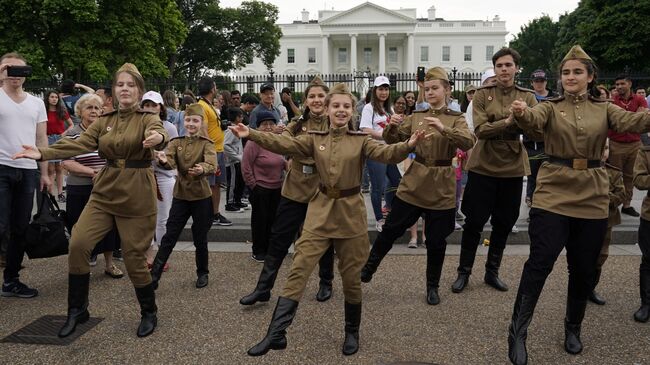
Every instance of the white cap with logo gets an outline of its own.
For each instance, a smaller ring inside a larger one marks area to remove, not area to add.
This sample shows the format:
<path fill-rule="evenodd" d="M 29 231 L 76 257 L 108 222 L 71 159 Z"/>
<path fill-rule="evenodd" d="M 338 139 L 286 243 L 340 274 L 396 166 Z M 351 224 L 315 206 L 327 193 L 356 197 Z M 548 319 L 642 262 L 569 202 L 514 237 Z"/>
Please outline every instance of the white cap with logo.
<path fill-rule="evenodd" d="M 390 86 L 390 82 L 388 78 L 387 77 L 382 75 L 383 76 L 377 76 L 374 81 L 374 87 L 376 87 L 384 85 Z"/>
<path fill-rule="evenodd" d="M 494 69 L 487 69 L 481 76 L 481 84 L 483 84 L 488 78 L 496 76 Z"/>
<path fill-rule="evenodd" d="M 148 100 L 148 101 L 152 101 L 157 104 L 164 104 L 163 99 L 160 93 L 153 91 L 147 91 L 143 96 L 141 102 L 141 104 Z"/>

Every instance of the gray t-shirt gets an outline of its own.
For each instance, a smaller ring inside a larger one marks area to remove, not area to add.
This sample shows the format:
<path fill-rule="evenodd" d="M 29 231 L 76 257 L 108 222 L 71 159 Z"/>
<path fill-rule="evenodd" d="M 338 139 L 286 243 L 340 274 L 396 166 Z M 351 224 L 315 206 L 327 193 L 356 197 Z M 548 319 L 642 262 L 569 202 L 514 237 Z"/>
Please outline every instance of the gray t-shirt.
<path fill-rule="evenodd" d="M 98 170 L 104 167 L 107 161 L 98 155 L 98 151 L 91 152 L 70 158 L 70 159 L 82 165 L 93 169 Z M 70 173 L 66 181 L 67 185 L 73 186 L 86 185 L 84 186 L 93 185 L 92 177 L 80 175 L 70 172 Z M 64 134 L 64 138 L 77 139 L 85 130 L 80 123 L 78 124 Z"/>

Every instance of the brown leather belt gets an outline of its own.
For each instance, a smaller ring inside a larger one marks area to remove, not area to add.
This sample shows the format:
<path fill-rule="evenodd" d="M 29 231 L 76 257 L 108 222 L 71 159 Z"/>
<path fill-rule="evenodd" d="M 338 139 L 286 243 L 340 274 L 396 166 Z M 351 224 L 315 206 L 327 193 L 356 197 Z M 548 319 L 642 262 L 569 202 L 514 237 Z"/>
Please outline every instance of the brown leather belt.
<path fill-rule="evenodd" d="M 501 135 L 499 136 L 492 137 L 486 138 L 480 138 L 478 139 L 485 140 L 495 140 L 512 141 L 516 141 L 520 139 L 519 135 Z"/>
<path fill-rule="evenodd" d="M 320 184 L 319 189 L 322 193 L 326 195 L 331 199 L 335 199 L 342 198 L 359 194 L 361 190 L 359 185 L 353 188 L 346 189 L 342 189 L 330 188 Z"/>
<path fill-rule="evenodd" d="M 428 160 L 428 161 L 424 158 L 418 155 L 417 154 L 414 160 L 419 163 L 428 167 L 434 167 L 451 166 L 452 164 L 452 160 Z"/>
<path fill-rule="evenodd" d="M 147 168 L 152 166 L 151 160 L 132 160 L 120 159 L 110 160 L 110 159 L 106 161 L 106 165 L 110 167 L 121 168 Z"/>
<path fill-rule="evenodd" d="M 568 167 L 578 170 L 585 170 L 591 168 L 598 168 L 603 166 L 603 162 L 600 160 L 576 159 L 564 159 L 553 156 L 549 156 L 548 161 L 551 163 Z"/>

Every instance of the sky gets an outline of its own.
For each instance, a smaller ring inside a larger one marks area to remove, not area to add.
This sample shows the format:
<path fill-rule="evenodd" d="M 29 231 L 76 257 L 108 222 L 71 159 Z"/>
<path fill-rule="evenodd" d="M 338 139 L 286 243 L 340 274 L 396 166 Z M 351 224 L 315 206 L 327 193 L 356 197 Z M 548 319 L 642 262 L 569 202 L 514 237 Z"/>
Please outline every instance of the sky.
<path fill-rule="evenodd" d="M 381 0 L 373 0 L 372 2 L 378 5 L 389 9 L 410 8 L 416 8 L 418 18 L 427 18 L 427 9 L 434 5 L 436 9 L 436 17 L 448 20 L 482 20 L 491 19 L 496 15 L 506 22 L 507 30 L 511 33 L 507 36 L 506 41 L 511 40 L 519 31 L 521 26 L 526 24 L 531 20 L 540 16 L 544 13 L 549 15 L 556 21 L 561 14 L 576 9 L 579 0 L 545 0 L 541 1 L 523 0 L 499 0 L 495 1 L 477 0 L 437 1 L 415 0 L 401 0 L 397 1 Z M 278 23 L 290 23 L 301 18 L 301 12 L 303 8 L 310 12 L 310 19 L 315 20 L 318 16 L 318 10 L 328 9 L 343 10 L 350 9 L 365 2 L 361 0 L 319 0 L 303 2 L 295 0 L 263 0 L 279 7 L 279 16 Z M 238 7 L 242 1 L 232 0 L 220 0 L 221 7 Z"/>

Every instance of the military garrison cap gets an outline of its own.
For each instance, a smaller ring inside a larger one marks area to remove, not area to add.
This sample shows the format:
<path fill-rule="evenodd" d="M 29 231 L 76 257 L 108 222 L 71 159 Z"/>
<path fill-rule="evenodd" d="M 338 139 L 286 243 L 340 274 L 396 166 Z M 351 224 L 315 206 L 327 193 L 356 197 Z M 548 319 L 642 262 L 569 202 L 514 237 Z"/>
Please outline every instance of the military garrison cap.
<path fill-rule="evenodd" d="M 428 70 L 426 74 L 424 79 L 425 81 L 438 80 L 442 80 L 449 81 L 447 73 L 442 67 L 433 67 Z"/>
<path fill-rule="evenodd" d="M 574 45 L 565 56 L 562 61 L 563 62 L 567 60 L 576 59 L 580 59 L 587 60 L 593 62 L 593 59 L 584 51 L 580 45 Z"/>
<path fill-rule="evenodd" d="M 185 115 L 188 116 L 199 116 L 203 119 L 205 119 L 204 115 L 204 111 L 200 104 L 196 103 L 187 106 L 185 110 Z"/>

